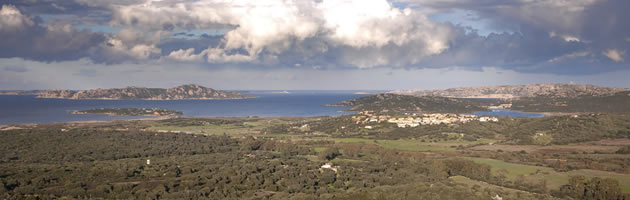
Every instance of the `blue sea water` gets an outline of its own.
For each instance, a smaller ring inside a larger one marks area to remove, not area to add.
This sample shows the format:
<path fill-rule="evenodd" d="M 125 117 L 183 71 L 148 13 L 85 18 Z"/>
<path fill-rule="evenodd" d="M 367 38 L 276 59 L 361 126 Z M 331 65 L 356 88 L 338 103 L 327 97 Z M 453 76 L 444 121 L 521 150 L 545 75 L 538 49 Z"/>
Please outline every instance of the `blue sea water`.
<path fill-rule="evenodd" d="M 30 95 L 0 95 L 0 125 L 66 122 L 73 121 L 108 120 L 135 119 L 148 117 L 113 116 L 97 115 L 79 115 L 71 114 L 72 111 L 96 108 L 161 108 L 182 111 L 184 116 L 205 117 L 240 117 L 255 116 L 264 117 L 297 116 L 303 117 L 316 116 L 336 116 L 350 113 L 338 111 L 348 109 L 348 107 L 329 107 L 324 105 L 337 103 L 341 101 L 357 98 L 365 95 L 353 94 L 357 91 L 292 91 L 288 94 L 281 94 L 270 91 L 240 91 L 258 97 L 251 99 L 201 100 L 80 100 L 58 99 L 43 99 Z M 536 113 L 527 113 L 509 110 L 494 110 L 490 112 L 477 112 L 472 114 L 476 115 L 522 117 L 544 117 L 544 114 Z"/>
<path fill-rule="evenodd" d="M 15 124 L 47 123 L 77 121 L 102 120 L 135 119 L 144 117 L 127 117 L 96 115 L 72 115 L 71 111 L 95 108 L 161 108 L 182 111 L 185 116 L 208 117 L 240 117 L 253 116 L 266 117 L 289 116 L 336 116 L 350 113 L 337 112 L 348 108 L 342 107 L 327 107 L 326 104 L 333 104 L 341 101 L 366 96 L 353 93 L 357 91 L 292 91 L 288 94 L 280 94 L 269 91 L 241 91 L 244 93 L 256 96 L 259 98 L 247 99 L 203 100 L 80 100 L 58 99 L 41 99 L 31 95 L 0 95 L 0 125 Z"/>

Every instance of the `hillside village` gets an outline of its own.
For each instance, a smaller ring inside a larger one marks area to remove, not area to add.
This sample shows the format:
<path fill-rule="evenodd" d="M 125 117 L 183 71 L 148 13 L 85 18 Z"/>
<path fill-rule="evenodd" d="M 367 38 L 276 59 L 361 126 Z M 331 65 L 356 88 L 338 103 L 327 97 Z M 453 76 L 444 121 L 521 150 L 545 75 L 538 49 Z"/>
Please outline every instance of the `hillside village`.
<path fill-rule="evenodd" d="M 441 113 L 423 114 L 407 114 L 403 117 L 396 117 L 388 115 L 378 115 L 371 111 L 363 111 L 358 113 L 358 115 L 352 117 L 353 122 L 357 124 L 382 123 L 384 122 L 397 124 L 397 126 L 401 128 L 412 127 L 416 127 L 422 125 L 432 125 L 447 124 L 466 123 L 471 121 L 490 122 L 498 122 L 498 118 L 494 117 L 480 116 L 465 114 L 445 114 Z M 368 125 L 364 128 L 371 129 L 372 127 Z"/>

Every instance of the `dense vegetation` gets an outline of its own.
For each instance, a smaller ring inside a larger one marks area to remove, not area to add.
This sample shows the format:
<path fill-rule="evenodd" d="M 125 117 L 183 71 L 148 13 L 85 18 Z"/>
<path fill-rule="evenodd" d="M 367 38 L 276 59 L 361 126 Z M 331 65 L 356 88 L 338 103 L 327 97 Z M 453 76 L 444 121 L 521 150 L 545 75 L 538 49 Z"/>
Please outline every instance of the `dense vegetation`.
<path fill-rule="evenodd" d="M 433 96 L 425 96 L 419 97 L 413 96 L 384 93 L 341 102 L 334 106 L 347 106 L 352 107 L 349 111 L 372 111 L 398 113 L 408 112 L 421 113 L 469 113 L 479 111 L 487 111 L 487 109 L 482 106 L 488 106 L 496 101 L 471 99 L 453 98 Z"/>
<path fill-rule="evenodd" d="M 114 116 L 160 116 L 179 115 L 183 115 L 182 111 L 177 111 L 173 110 L 156 108 L 96 108 L 94 109 L 83 110 L 71 112 L 74 114 L 102 114 Z"/>
<path fill-rule="evenodd" d="M 613 95 L 601 96 L 581 96 L 569 98 L 567 97 L 539 96 L 514 99 L 508 101 L 512 103 L 512 109 L 530 112 L 594 112 L 617 113 L 630 113 L 630 91 L 624 91 L 622 92 L 618 92 Z"/>
<path fill-rule="evenodd" d="M 461 133 L 473 140 L 480 138 L 500 139 L 513 144 L 537 144 L 541 145 L 560 144 L 566 144 L 617 138 L 630 138 L 630 116 L 613 114 L 583 114 L 575 116 L 556 116 L 541 118 L 500 118 L 498 122 L 483 122 L 473 121 L 465 124 L 447 125 L 428 125 L 411 128 L 398 128 L 394 123 L 379 123 L 357 124 L 352 121 L 350 116 L 343 116 L 299 123 L 293 126 L 285 125 L 266 128 L 265 132 L 272 133 L 284 132 L 295 133 L 324 133 L 336 137 L 357 137 L 375 139 L 402 139 L 409 138 L 434 139 L 445 139 L 449 136 L 441 133 Z M 364 125 L 371 125 L 374 129 L 365 129 Z M 298 129 L 305 125 L 308 124 L 308 129 Z"/>
<path fill-rule="evenodd" d="M 101 129 L 83 128 L 62 131 L 53 126 L 26 130 L 13 130 L 1 132 L 0 138 L 4 143 L 0 150 L 0 197 L 5 198 L 107 198 L 120 199 L 137 198 L 176 199 L 188 198 L 233 199 L 459 199 L 487 199 L 491 196 L 499 194 L 506 197 L 529 199 L 552 198 L 547 194 L 513 193 L 490 189 L 477 189 L 455 183 L 447 178 L 460 175 L 480 180 L 491 178 L 488 167 L 459 159 L 431 159 L 422 154 L 413 154 L 376 148 L 372 146 L 338 146 L 339 151 L 332 151 L 336 158 L 357 159 L 365 152 L 372 156 L 355 161 L 337 161 L 334 166 L 338 171 L 320 168 L 324 161 L 309 159 L 317 154 L 301 144 L 248 137 L 241 139 L 235 139 L 224 136 L 209 136 L 133 131 L 105 131 Z"/>
<path fill-rule="evenodd" d="M 579 148 L 574 151 L 561 150 L 564 144 L 605 139 L 630 138 L 630 116 L 610 114 L 584 114 L 577 116 L 560 116 L 541 118 L 502 118 L 497 122 L 470 122 L 465 124 L 425 126 L 413 128 L 399 128 L 389 123 L 373 123 L 373 129 L 363 129 L 364 124 L 355 124 L 350 116 L 331 117 L 267 119 L 263 118 L 174 118 L 162 120 L 31 125 L 0 130 L 0 198 L 13 199 L 31 198 L 48 199 L 62 198 L 151 199 L 489 199 L 498 195 L 505 199 L 627 199 L 628 183 L 625 179 L 598 177 L 613 172 L 625 177 L 630 173 L 630 157 L 626 157 L 627 148 L 605 147 L 607 152 Z M 571 171 L 580 169 L 600 170 L 587 177 L 569 179 Z M 195 134 L 184 132 L 157 132 L 161 127 L 173 130 L 194 128 L 206 130 Z M 534 177 L 566 177 L 564 182 L 555 179 L 535 178 Z M 518 150 L 521 144 L 537 144 L 525 146 L 534 150 Z M 547 145 L 560 145 L 557 149 L 543 149 Z M 230 129 L 237 129 L 238 134 L 230 135 Z M 330 162 L 330 168 L 321 167 Z M 494 150 L 482 150 L 497 146 Z"/>

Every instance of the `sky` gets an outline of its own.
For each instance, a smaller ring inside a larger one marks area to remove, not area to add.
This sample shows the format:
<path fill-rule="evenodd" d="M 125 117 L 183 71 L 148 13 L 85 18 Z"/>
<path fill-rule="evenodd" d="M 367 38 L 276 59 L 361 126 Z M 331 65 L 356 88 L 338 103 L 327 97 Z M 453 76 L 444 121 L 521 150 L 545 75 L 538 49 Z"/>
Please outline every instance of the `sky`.
<path fill-rule="evenodd" d="M 630 88 L 630 1 L 624 0 L 272 0 L 256 1 L 234 0 L 0 0 L 0 90 L 41 89 L 83 89 L 137 86 L 166 88 L 191 83 L 219 89 L 242 90 L 361 90 L 438 89 L 465 86 L 547 83 L 573 83 Z"/>

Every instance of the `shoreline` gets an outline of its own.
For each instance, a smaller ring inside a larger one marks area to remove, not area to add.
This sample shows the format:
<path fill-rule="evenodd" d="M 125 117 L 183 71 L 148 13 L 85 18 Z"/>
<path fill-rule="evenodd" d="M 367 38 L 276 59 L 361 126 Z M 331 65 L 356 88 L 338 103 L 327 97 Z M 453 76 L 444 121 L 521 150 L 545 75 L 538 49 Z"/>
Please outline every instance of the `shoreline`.
<path fill-rule="evenodd" d="M 211 119 L 224 119 L 228 120 L 247 119 L 265 119 L 269 120 L 274 119 L 308 119 L 312 118 L 314 119 L 318 118 L 331 117 L 335 116 L 311 116 L 307 117 L 297 116 L 269 116 L 267 117 L 261 116 L 229 117 L 225 116 L 221 117 L 209 117 L 187 116 L 157 116 L 153 117 L 149 116 L 149 117 L 133 119 L 124 119 L 102 120 L 94 120 L 76 121 L 54 122 L 33 123 L 23 124 L 0 124 L 0 131 L 4 131 L 4 128 L 11 127 L 15 127 L 19 128 L 24 127 L 30 127 L 42 125 L 67 124 L 84 124 L 105 123 L 109 123 L 117 121 L 154 121 L 170 119 L 175 118 L 188 118 Z M 138 117 L 145 117 L 143 116 L 135 116 Z"/>
<path fill-rule="evenodd" d="M 3 128 L 10 127 L 32 126 L 46 125 L 63 124 L 83 124 L 102 123 L 106 123 L 118 121 L 141 121 L 162 120 L 172 118 L 177 118 L 177 116 L 157 116 L 155 117 L 149 117 L 133 119 L 124 119 L 102 120 L 94 120 L 76 121 L 54 122 L 33 123 L 21 124 L 0 124 L 0 131 L 3 131 Z M 145 117 L 143 116 L 135 116 L 137 117 Z"/>

